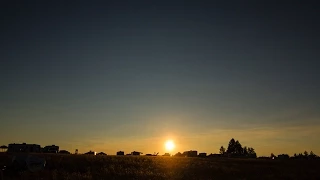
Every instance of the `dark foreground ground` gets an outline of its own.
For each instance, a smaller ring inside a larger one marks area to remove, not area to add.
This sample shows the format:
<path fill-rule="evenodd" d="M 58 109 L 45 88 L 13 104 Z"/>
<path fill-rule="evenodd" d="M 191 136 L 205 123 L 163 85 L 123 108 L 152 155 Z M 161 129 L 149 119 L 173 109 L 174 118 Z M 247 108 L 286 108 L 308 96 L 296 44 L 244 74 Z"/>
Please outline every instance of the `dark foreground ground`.
<path fill-rule="evenodd" d="M 76 180 L 86 179 L 90 180 L 115 179 L 201 179 L 207 180 L 212 179 L 320 179 L 320 160 L 271 160 L 249 159 L 206 158 L 189 158 L 167 157 L 150 157 L 142 156 L 138 157 L 126 156 L 101 156 L 79 155 L 42 155 L 47 159 L 47 164 L 44 170 L 38 173 L 32 173 L 26 172 L 18 174 L 14 174 L 4 173 L 4 179 L 34 179 L 57 180 L 63 179 Z M 0 159 L 0 165 L 4 165 L 9 163 L 11 157 L 1 152 Z"/>

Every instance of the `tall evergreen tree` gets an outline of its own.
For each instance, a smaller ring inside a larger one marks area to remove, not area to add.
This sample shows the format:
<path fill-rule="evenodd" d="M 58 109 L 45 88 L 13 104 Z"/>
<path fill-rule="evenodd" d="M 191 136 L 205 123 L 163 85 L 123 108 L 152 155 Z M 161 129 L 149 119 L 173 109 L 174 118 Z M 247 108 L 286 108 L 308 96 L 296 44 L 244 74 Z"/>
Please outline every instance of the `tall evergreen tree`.
<path fill-rule="evenodd" d="M 235 152 L 235 145 L 236 143 L 233 137 L 229 142 L 227 150 L 227 153 L 232 154 L 236 153 Z"/>
<path fill-rule="evenodd" d="M 235 142 L 235 154 L 240 155 L 244 154 L 243 153 L 243 149 L 242 146 L 238 140 Z"/>

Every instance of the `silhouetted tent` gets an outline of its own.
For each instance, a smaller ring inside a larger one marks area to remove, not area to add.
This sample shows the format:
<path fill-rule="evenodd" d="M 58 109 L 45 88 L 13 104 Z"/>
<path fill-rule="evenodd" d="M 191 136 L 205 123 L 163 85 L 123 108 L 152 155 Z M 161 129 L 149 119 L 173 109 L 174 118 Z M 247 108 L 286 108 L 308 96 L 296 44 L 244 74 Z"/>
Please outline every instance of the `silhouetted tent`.
<path fill-rule="evenodd" d="M 72 154 L 68 151 L 66 150 L 60 150 L 59 153 L 62 154 Z"/>
<path fill-rule="evenodd" d="M 88 151 L 90 152 L 85 153 L 85 155 L 96 155 L 96 152 L 92 151 Z"/>
<path fill-rule="evenodd" d="M 144 153 L 141 152 L 133 151 L 131 154 L 132 155 L 139 155 Z"/>
<path fill-rule="evenodd" d="M 3 152 L 7 151 L 8 147 L 4 145 L 2 145 L 1 147 L 0 145 L 1 152 Z"/>
<path fill-rule="evenodd" d="M 124 155 L 124 151 L 119 151 L 118 150 L 117 155 Z"/>
<path fill-rule="evenodd" d="M 102 152 L 98 153 L 95 155 L 108 155 L 106 153 Z"/>

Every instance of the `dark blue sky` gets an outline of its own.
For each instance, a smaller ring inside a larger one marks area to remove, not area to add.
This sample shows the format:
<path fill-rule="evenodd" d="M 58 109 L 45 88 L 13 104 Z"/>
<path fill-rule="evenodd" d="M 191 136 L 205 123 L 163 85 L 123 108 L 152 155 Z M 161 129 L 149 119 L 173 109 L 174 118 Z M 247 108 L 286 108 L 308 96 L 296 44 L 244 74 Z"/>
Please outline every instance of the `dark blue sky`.
<path fill-rule="evenodd" d="M 198 2 L 168 1 L 103 1 L 94 3 L 87 1 L 73 3 L 61 2 L 12 1 L 1 4 L 2 27 L 1 31 L 0 112 L 0 143 L 21 142 L 25 141 L 46 144 L 58 143 L 67 148 L 88 150 L 90 145 L 97 149 L 112 152 L 123 147 L 129 150 L 139 148 L 143 151 L 158 151 L 153 147 L 162 148 L 157 142 L 167 138 L 174 139 L 180 152 L 189 148 L 215 152 L 233 136 L 257 148 L 257 152 L 266 153 L 286 149 L 274 149 L 277 145 L 270 143 L 278 139 L 279 142 L 303 145 L 320 153 L 320 143 L 299 144 L 302 136 L 312 140 L 320 134 L 315 133 L 305 134 L 305 131 L 316 132 L 320 126 L 320 71 L 319 35 L 320 29 L 319 6 L 316 1 L 202 1 Z M 260 132 L 256 128 L 276 132 L 274 136 L 261 135 L 260 139 L 252 139 L 250 133 Z M 219 139 L 215 134 L 216 130 L 224 135 Z M 200 134 L 204 134 L 196 140 L 187 140 Z M 266 141 L 271 146 L 261 145 L 260 141 Z M 13 131 L 18 131 L 14 136 L 8 136 Z M 137 146 L 136 141 L 145 143 Z M 296 133 L 290 134 L 293 128 Z M 213 141 L 209 146 L 207 141 Z"/>

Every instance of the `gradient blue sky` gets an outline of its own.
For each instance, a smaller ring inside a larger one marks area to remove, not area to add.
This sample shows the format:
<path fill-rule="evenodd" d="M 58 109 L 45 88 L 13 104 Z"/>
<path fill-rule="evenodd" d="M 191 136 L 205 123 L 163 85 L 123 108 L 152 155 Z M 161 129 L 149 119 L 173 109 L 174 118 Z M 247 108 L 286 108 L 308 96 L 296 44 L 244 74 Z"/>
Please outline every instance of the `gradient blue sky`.
<path fill-rule="evenodd" d="M 188 1 L 163 1 L 102 1 L 94 3 L 90 1 L 65 2 L 23 1 L 9 1 L 1 5 L 2 26 L 1 31 L 0 102 L 0 145 L 15 142 L 37 143 L 43 145 L 56 144 L 67 150 L 85 152 L 89 150 L 102 151 L 113 155 L 117 150 L 131 151 L 136 150 L 146 153 L 165 152 L 163 144 L 167 139 L 174 139 L 177 148 L 171 153 L 193 149 L 210 153 L 217 153 L 221 145 L 227 146 L 229 140 L 234 137 L 244 145 L 253 146 L 259 155 L 268 155 L 272 153 L 293 153 L 313 150 L 316 154 L 320 154 L 320 144 L 317 139 L 320 135 L 320 72 L 319 35 L 320 29 L 319 7 L 315 1 Z"/>

